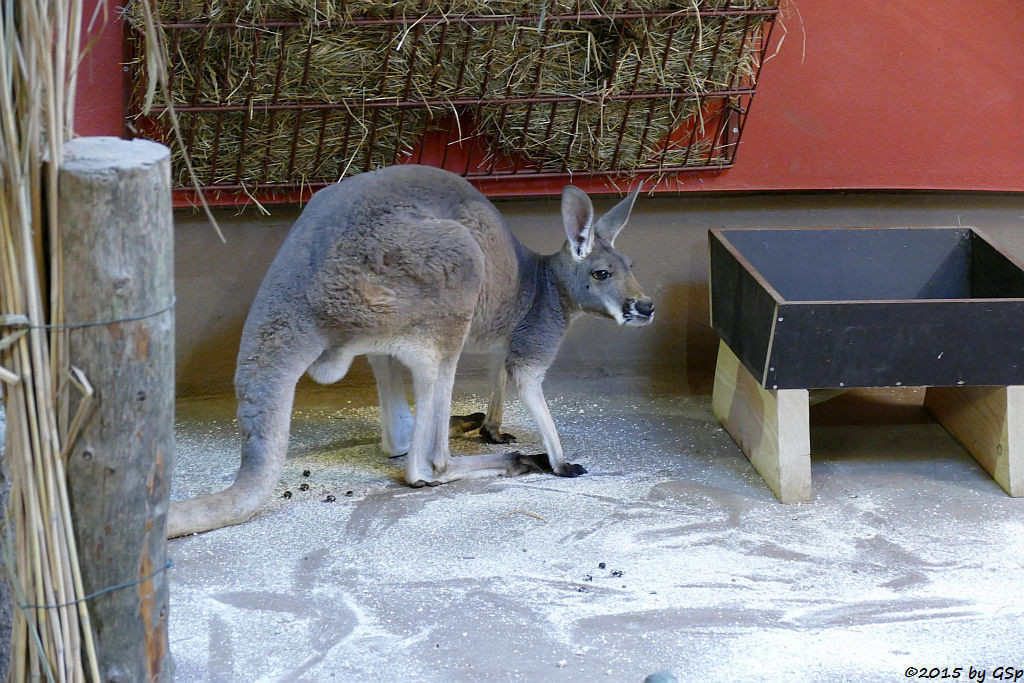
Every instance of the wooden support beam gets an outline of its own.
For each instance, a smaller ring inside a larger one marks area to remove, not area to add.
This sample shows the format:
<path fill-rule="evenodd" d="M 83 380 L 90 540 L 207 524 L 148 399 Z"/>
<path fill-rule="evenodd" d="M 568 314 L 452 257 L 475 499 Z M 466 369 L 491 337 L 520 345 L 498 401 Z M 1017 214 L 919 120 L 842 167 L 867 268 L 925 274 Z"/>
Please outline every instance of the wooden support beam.
<path fill-rule="evenodd" d="M 959 387 L 930 387 L 926 389 L 924 406 L 946 429 L 1011 496 L 1024 496 L 1024 386 L 988 387 L 963 386 Z"/>
<path fill-rule="evenodd" d="M 807 389 L 765 390 L 724 342 L 720 342 L 714 385 L 712 410 L 780 501 L 784 503 L 810 502 L 812 498 L 810 462 L 809 405 Z"/>
<path fill-rule="evenodd" d="M 105 681 L 156 681 L 172 679 L 172 664 L 168 648 L 168 600 L 166 518 L 173 451 L 174 383 L 173 243 L 169 149 L 150 141 L 85 137 L 69 141 L 59 173 L 59 219 L 62 229 L 63 292 L 70 363 L 81 370 L 92 391 L 90 406 L 68 457 L 68 483 L 85 593 L 100 593 L 87 601 L 96 636 L 101 678 Z M 83 399 L 81 381 L 72 398 Z"/>

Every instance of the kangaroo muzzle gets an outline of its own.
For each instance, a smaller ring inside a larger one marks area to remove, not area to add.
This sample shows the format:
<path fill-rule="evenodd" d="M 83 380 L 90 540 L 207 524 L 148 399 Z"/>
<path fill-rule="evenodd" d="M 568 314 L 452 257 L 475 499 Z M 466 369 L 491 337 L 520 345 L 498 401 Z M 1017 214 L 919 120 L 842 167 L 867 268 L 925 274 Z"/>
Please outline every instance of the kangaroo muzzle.
<path fill-rule="evenodd" d="M 653 320 L 654 308 L 653 302 L 649 297 L 644 296 L 634 299 L 627 299 L 623 306 L 623 319 L 626 324 L 634 326 L 641 326 L 649 324 Z"/>

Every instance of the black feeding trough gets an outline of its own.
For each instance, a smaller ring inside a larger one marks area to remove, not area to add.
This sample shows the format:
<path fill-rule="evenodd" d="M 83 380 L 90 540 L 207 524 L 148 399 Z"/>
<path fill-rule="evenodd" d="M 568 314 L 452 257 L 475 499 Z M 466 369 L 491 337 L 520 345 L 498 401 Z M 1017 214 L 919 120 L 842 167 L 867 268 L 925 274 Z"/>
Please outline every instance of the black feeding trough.
<path fill-rule="evenodd" d="M 1015 412 L 1010 406 L 1024 386 L 1024 267 L 974 229 L 966 227 L 894 228 L 718 229 L 709 232 L 711 312 L 712 324 L 722 340 L 713 408 L 781 500 L 810 500 L 809 461 L 798 471 L 779 462 L 801 462 L 809 452 L 806 423 L 807 389 L 928 386 L 925 405 L 1012 494 L 1024 496 L 1024 456 L 1013 456 L 1020 448 Z"/>

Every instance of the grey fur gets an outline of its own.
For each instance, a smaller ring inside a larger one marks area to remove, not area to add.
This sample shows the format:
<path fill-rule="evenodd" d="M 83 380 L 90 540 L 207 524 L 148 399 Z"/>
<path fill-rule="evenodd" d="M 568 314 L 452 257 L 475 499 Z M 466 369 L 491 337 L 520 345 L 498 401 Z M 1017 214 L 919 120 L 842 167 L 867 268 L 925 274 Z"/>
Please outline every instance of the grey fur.
<path fill-rule="evenodd" d="M 382 448 L 391 456 L 408 451 L 405 479 L 412 486 L 432 485 L 473 476 L 515 475 L 538 468 L 534 459 L 516 453 L 449 458 L 449 418 L 455 366 L 464 347 L 495 352 L 495 381 L 483 430 L 499 437 L 505 382 L 510 379 L 541 432 L 553 473 L 573 477 L 585 470 L 566 462 L 540 386 L 572 320 L 585 312 L 612 318 L 623 324 L 641 325 L 650 322 L 654 308 L 631 274 L 629 260 L 610 246 L 636 199 L 635 192 L 595 224 L 591 200 L 578 187 L 565 187 L 562 202 L 563 224 L 569 240 L 558 253 L 541 257 L 519 243 L 496 208 L 462 177 L 430 167 L 403 165 L 355 176 L 316 193 L 297 220 L 263 280 L 244 327 L 235 380 L 242 445 L 241 463 L 235 483 L 225 491 L 171 505 L 169 525 L 172 537 L 245 522 L 273 492 L 285 458 L 294 388 L 303 371 L 324 384 L 342 379 L 355 355 L 368 354 L 378 383 L 382 417 Z M 412 372 L 417 415 L 414 422 L 402 387 L 401 366 Z"/>

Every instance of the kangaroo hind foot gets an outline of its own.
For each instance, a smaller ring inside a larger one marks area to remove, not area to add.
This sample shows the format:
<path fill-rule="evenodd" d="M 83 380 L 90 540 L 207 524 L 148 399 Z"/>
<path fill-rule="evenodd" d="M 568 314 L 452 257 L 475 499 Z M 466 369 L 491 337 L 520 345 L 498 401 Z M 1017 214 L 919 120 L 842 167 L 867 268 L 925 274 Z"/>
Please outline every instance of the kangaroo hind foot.
<path fill-rule="evenodd" d="M 463 479 L 501 477 L 511 477 L 531 473 L 544 472 L 543 465 L 546 461 L 546 455 L 536 456 L 525 455 L 516 451 L 499 454 L 470 455 L 450 457 L 444 472 L 419 477 L 416 481 L 407 481 L 412 487 L 434 486 Z"/>

